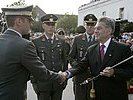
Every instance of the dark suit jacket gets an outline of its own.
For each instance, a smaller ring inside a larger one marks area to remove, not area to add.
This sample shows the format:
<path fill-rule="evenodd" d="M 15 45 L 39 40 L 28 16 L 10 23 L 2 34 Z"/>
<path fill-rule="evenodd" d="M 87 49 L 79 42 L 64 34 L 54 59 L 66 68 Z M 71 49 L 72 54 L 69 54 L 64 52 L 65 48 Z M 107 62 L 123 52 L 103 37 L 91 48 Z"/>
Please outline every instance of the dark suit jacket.
<path fill-rule="evenodd" d="M 46 65 L 47 69 L 51 70 L 55 72 L 64 71 L 68 69 L 68 63 L 66 57 L 67 57 L 66 52 L 67 54 L 67 49 L 65 48 L 66 46 L 65 41 L 59 38 L 55 35 L 53 40 L 52 45 L 45 36 L 46 35 L 43 35 L 33 40 L 34 45 L 35 44 L 38 56 L 40 57 L 42 62 Z M 61 89 L 63 90 L 66 85 L 67 84 L 63 84 L 61 85 L 55 82 L 48 81 L 46 82 L 36 81 L 33 79 L 31 79 L 35 81 L 33 82 L 31 82 L 35 85 L 36 83 L 39 90 L 40 91 L 55 90 Z"/>
<path fill-rule="evenodd" d="M 0 36 L 0 75 L 0 100 L 24 100 L 24 91 L 26 90 L 26 86 L 28 79 L 29 81 L 29 77 L 30 71 L 38 80 L 43 81 L 50 80 L 54 80 L 58 79 L 58 75 L 53 73 L 46 69 L 46 68 L 40 60 L 36 53 L 35 47 L 32 42 L 20 37 L 18 34 L 11 30 L 7 30 L 6 32 L 1 35 Z"/>
<path fill-rule="evenodd" d="M 131 51 L 129 47 L 123 44 L 118 43 L 111 40 L 111 41 L 107 50 L 104 58 L 103 63 L 101 61 L 99 51 L 99 44 L 96 44 L 88 48 L 87 52 L 85 56 L 79 64 L 78 64 L 73 68 L 69 70 L 72 74 L 72 76 L 77 74 L 80 73 L 85 70 L 89 67 L 90 67 L 92 75 L 92 76 L 96 76 L 97 75 L 106 67 L 110 67 L 116 64 L 130 56 L 131 56 Z M 94 87 L 96 91 L 96 100 L 128 100 L 127 89 L 126 80 L 127 80 L 133 76 L 133 62 L 129 61 L 126 62 L 120 65 L 115 68 L 114 69 L 115 77 L 109 77 L 101 76 L 97 78 L 94 82 Z"/>
<path fill-rule="evenodd" d="M 95 38 L 93 38 L 93 41 L 89 42 L 88 43 L 87 37 L 85 33 L 82 34 L 78 35 L 74 38 L 74 39 L 71 50 L 70 49 L 69 58 L 71 59 L 69 59 L 71 63 L 70 63 L 72 67 L 73 67 L 75 63 L 77 63 L 83 58 L 86 51 L 88 47 L 96 43 Z M 91 71 L 87 70 L 85 71 L 81 74 L 80 75 L 76 75 L 73 79 L 74 83 L 79 84 L 85 80 L 86 78 L 90 77 L 90 72 Z"/>

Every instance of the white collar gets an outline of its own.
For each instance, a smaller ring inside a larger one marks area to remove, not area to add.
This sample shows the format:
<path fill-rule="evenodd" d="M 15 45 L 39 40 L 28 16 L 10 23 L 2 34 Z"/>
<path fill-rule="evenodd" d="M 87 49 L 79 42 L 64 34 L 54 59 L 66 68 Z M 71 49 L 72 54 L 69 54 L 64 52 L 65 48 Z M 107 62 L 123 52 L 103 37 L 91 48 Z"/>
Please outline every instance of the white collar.
<path fill-rule="evenodd" d="M 86 32 L 85 33 L 87 37 L 87 39 L 88 39 L 90 35 Z M 94 37 L 94 34 L 91 34 L 92 38 Z"/>
<path fill-rule="evenodd" d="M 6 29 L 9 30 L 13 31 L 19 35 L 21 38 L 22 36 L 22 34 L 15 30 L 10 28 Z"/>
<path fill-rule="evenodd" d="M 48 39 L 50 38 L 46 35 L 46 34 L 45 32 L 44 34 L 47 40 Z M 54 37 L 54 32 L 51 38 L 53 41 Z"/>
<path fill-rule="evenodd" d="M 100 47 L 101 45 L 105 45 L 106 48 L 109 46 L 111 39 L 110 37 L 104 44 L 100 43 Z"/>

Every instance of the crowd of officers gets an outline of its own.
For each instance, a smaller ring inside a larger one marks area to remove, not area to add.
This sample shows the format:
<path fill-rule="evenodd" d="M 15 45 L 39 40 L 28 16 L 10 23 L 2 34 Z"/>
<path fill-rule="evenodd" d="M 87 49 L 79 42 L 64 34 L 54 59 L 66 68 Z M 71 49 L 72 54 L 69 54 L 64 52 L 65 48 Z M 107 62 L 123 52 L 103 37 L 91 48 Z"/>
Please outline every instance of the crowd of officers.
<path fill-rule="evenodd" d="M 43 34 L 42 32 L 42 35 L 32 40 L 36 47 L 38 55 L 46 66 L 49 69 L 56 72 L 62 71 L 66 71 L 64 70 L 68 69 L 68 63 L 70 63 L 71 67 L 72 67 L 80 61 L 84 56 L 88 47 L 96 43 L 97 43 L 96 39 L 94 35 L 94 28 L 97 21 L 97 19 L 94 14 L 89 14 L 84 17 L 84 20 L 85 26 L 80 25 L 82 26 L 77 27 L 77 35 L 75 36 L 74 37 L 70 43 L 70 38 L 66 36 L 65 31 L 61 28 L 60 28 L 56 30 L 55 24 L 56 24 L 58 18 L 55 15 L 51 14 L 47 14 L 41 18 L 42 24 L 43 29 L 45 30 Z M 36 92 L 39 100 L 49 100 L 61 100 L 62 98 L 62 93 L 65 88 L 67 84 L 67 81 L 60 85 L 57 84 L 49 81 L 41 83 L 42 82 L 38 82 L 32 77 L 31 79 L 34 89 Z M 81 85 L 79 84 L 81 83 L 89 77 L 92 77 L 90 69 L 87 70 L 81 74 L 77 75 L 73 77 L 73 91 L 75 96 L 75 100 L 91 100 L 90 96 L 89 95 L 89 91 L 90 91 L 92 87 L 92 83 L 91 82 L 87 84 Z M 127 43 L 124 44 L 128 45 Z M 50 38 L 51 40 L 48 39 Z"/>
<path fill-rule="evenodd" d="M 62 71 L 62 72 L 68 69 L 68 64 L 70 61 L 70 65 L 73 66 L 77 63 L 83 58 L 86 51 L 88 47 L 96 43 L 96 40 L 94 34 L 94 27 L 96 23 L 97 19 L 93 14 L 89 14 L 84 18 L 85 26 L 79 26 L 77 29 L 77 31 L 78 35 L 73 39 L 71 45 L 70 43 L 65 36 L 65 31 L 61 28 L 60 28 L 56 30 L 55 24 L 56 24 L 58 18 L 55 15 L 51 14 L 47 14 L 41 18 L 42 24 L 43 30 L 44 28 L 44 33 L 40 36 L 32 40 L 36 47 L 37 53 L 41 60 L 46 66 L 48 69 L 53 71 L 56 72 Z M 31 81 L 33 85 L 35 91 L 39 100 L 49 100 L 61 100 L 62 96 L 62 93 L 65 88 L 67 84 L 67 81 L 65 82 L 61 85 L 54 83 L 50 81 L 44 82 L 43 83 L 38 81 L 33 77 L 31 77 Z M 75 100 L 88 100 L 89 98 L 88 94 L 91 87 L 91 84 L 88 85 L 88 84 L 81 86 L 80 83 L 81 83 L 89 77 L 91 76 L 89 68 L 87 71 L 82 74 L 78 75 L 73 78 L 73 89 L 75 96 Z M 56 32 L 56 33 L 53 32 L 57 31 Z"/>
<path fill-rule="evenodd" d="M 56 29 L 56 22 L 58 21 L 58 17 L 53 14 L 47 14 L 43 16 L 42 16 L 41 20 L 42 24 L 42 28 L 44 29 L 43 33 L 39 36 L 35 38 L 31 38 L 31 40 L 34 44 L 36 48 L 37 54 L 41 60 L 41 61 L 46 67 L 48 69 L 54 72 L 58 72 L 57 73 L 60 71 L 64 72 L 65 71 L 69 68 L 68 66 L 69 62 L 71 66 L 72 67 L 78 63 L 84 56 L 88 47 L 92 46 L 93 44 L 97 43 L 96 38 L 94 35 L 94 28 L 96 24 L 97 20 L 96 16 L 92 14 L 89 14 L 84 17 L 84 20 L 85 26 L 80 26 L 78 27 L 76 32 L 79 33 L 72 39 L 71 43 L 69 37 L 67 37 L 65 32 L 62 28 Z M 63 91 L 66 87 L 67 83 L 67 79 L 63 84 L 59 84 L 53 81 L 47 80 L 49 81 L 41 81 L 37 79 L 32 75 L 30 75 L 30 79 L 34 89 L 37 95 L 38 100 L 62 100 L 62 95 Z M 91 100 L 90 95 L 89 97 L 89 92 L 92 86 L 91 82 L 88 84 L 80 85 L 80 83 L 81 83 L 89 77 L 91 77 L 91 72 L 89 68 L 81 74 L 77 75 L 73 77 L 73 89 L 75 97 L 75 100 Z M 133 43 L 132 41 L 130 47 L 133 48 Z M 131 39 L 129 40 L 133 40 L 133 39 Z"/>

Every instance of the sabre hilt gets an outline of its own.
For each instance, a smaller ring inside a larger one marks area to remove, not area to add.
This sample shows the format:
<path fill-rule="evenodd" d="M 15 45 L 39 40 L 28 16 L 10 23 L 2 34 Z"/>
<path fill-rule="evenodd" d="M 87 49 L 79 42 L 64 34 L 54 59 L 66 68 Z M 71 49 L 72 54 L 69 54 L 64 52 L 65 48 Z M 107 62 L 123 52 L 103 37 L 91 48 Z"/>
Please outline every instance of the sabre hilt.
<path fill-rule="evenodd" d="M 112 69 L 125 62 L 133 58 L 133 55 L 129 57 L 120 62 L 116 64 L 109 68 Z M 80 84 L 81 85 L 89 83 L 88 82 L 96 79 L 100 76 L 102 75 L 100 74 L 97 75 L 97 76 L 90 78 L 87 79 Z"/>

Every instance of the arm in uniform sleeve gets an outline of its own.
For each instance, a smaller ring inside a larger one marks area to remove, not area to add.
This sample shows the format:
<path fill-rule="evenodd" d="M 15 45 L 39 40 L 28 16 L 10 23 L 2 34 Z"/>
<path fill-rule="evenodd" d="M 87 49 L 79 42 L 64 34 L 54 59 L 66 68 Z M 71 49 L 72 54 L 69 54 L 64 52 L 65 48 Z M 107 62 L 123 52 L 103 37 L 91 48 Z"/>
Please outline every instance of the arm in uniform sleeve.
<path fill-rule="evenodd" d="M 61 81 L 60 78 L 60 76 L 58 74 L 51 71 L 47 69 L 43 63 L 42 63 L 40 59 L 37 55 L 35 47 L 32 42 L 29 42 L 25 47 L 25 52 L 21 54 L 21 61 L 22 65 L 26 67 L 36 79 L 41 80 L 39 81 L 54 80 Z"/>

